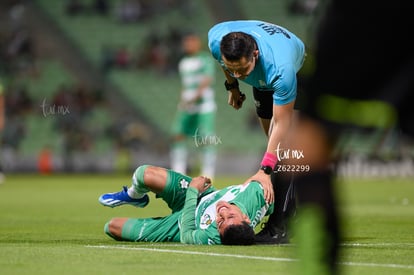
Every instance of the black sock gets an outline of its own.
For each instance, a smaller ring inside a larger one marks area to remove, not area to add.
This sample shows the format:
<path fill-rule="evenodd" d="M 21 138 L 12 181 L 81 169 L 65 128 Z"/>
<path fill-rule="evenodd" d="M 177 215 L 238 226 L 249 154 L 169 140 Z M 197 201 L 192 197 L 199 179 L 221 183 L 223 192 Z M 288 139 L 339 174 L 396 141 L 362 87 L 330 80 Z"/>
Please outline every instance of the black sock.
<path fill-rule="evenodd" d="M 285 229 L 287 225 L 290 218 L 295 214 L 296 208 L 296 195 L 294 185 L 294 178 L 293 173 L 283 172 L 278 173 L 274 172 L 271 176 L 275 197 L 274 206 L 274 211 L 269 217 L 268 222 L 268 226 L 271 226 L 271 228 Z"/>

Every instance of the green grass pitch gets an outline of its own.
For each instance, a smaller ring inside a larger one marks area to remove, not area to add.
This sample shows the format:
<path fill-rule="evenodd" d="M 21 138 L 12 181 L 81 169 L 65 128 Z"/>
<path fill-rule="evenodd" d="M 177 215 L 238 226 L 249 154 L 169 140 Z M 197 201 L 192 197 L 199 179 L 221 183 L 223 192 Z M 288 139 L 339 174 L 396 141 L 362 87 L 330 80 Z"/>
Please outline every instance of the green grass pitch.
<path fill-rule="evenodd" d="M 102 193 L 119 191 L 123 185 L 130 185 L 130 175 L 60 175 L 42 176 L 34 174 L 27 175 L 7 175 L 6 181 L 0 185 L 0 274 L 203 274 L 297 274 L 298 264 L 294 237 L 291 245 L 279 246 L 259 246 L 241 247 L 184 245 L 177 243 L 133 243 L 117 242 L 107 237 L 103 232 L 103 226 L 111 217 L 120 216 L 142 217 L 167 215 L 169 211 L 162 201 L 150 196 L 151 201 L 147 208 L 141 209 L 125 206 L 113 209 L 101 206 L 97 200 Z M 342 221 L 343 240 L 341 244 L 341 252 L 340 267 L 343 274 L 414 274 L 414 179 L 394 179 L 339 180 L 337 185 Z M 242 182 L 243 178 L 221 177 L 215 180 L 217 187 Z M 309 231 L 309 239 L 314 234 Z"/>

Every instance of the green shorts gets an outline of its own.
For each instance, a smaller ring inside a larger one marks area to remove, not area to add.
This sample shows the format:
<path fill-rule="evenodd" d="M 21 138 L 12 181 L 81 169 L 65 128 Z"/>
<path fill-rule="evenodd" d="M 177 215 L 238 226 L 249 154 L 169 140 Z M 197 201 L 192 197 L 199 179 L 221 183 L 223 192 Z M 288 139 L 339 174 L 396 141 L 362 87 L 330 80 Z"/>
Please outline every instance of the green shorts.
<path fill-rule="evenodd" d="M 210 136 L 215 134 L 215 112 L 203 113 L 202 114 L 196 113 L 192 114 L 185 112 L 177 112 L 177 116 L 173 125 L 173 134 L 179 134 L 191 137 L 197 136 Z"/>
<path fill-rule="evenodd" d="M 162 242 L 180 242 L 180 235 L 178 221 L 181 215 L 181 211 L 184 205 L 187 188 L 192 179 L 192 178 L 170 170 L 168 169 L 166 186 L 163 192 L 155 196 L 164 200 L 172 211 L 172 214 L 164 217 L 150 218 L 131 218 L 127 220 L 122 229 L 122 239 L 128 241 Z M 216 190 L 212 187 L 203 194 L 204 195 L 212 192 Z"/>

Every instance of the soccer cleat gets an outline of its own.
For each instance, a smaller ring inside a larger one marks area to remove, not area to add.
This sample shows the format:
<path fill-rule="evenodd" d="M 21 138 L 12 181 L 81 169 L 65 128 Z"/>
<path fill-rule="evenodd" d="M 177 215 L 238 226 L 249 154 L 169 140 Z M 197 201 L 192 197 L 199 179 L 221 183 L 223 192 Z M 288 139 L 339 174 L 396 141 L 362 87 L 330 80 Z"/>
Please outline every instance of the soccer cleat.
<path fill-rule="evenodd" d="M 149 202 L 149 197 L 146 193 L 142 198 L 136 199 L 130 197 L 127 192 L 128 190 L 127 186 L 123 186 L 123 190 L 119 192 L 114 193 L 110 193 L 104 194 L 99 197 L 99 201 L 102 205 L 107 206 L 113 208 L 121 205 L 128 204 L 133 206 L 142 208 L 146 206 Z"/>
<path fill-rule="evenodd" d="M 289 242 L 289 238 L 287 233 L 286 228 L 282 229 L 274 227 L 272 228 L 266 223 L 263 229 L 259 233 L 255 235 L 255 240 L 256 244 L 288 244 Z"/>

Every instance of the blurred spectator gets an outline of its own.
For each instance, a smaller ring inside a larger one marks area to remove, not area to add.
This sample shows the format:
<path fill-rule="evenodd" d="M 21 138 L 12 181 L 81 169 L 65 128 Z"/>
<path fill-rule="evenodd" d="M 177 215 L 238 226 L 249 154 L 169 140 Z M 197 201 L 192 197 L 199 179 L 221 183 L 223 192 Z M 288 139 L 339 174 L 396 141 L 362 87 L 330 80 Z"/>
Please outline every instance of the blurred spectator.
<path fill-rule="evenodd" d="M 150 60 L 150 66 L 160 73 L 163 74 L 167 72 L 168 64 L 168 49 L 164 43 L 163 43 L 161 38 L 157 36 L 151 36 L 149 41 L 148 52 Z"/>
<path fill-rule="evenodd" d="M 26 86 L 19 85 L 15 87 L 10 86 L 5 94 L 6 114 L 9 117 L 14 117 L 19 115 L 23 115 L 27 113 L 32 110 L 33 104 L 33 99 L 29 96 L 28 91 Z"/>
<path fill-rule="evenodd" d="M 4 118 L 8 118 L 4 121 L 4 128 L 0 130 L 2 134 L 1 139 L 2 158 L 2 164 L 7 169 L 15 163 L 14 157 L 20 149 L 21 143 L 26 137 L 26 132 L 25 117 L 32 111 L 33 101 L 29 94 L 26 86 L 20 85 L 8 85 L 3 93 L 4 99 Z"/>
<path fill-rule="evenodd" d="M 7 41 L 7 45 L 5 49 L 5 53 L 6 61 L 9 65 L 9 72 L 17 72 L 26 70 L 30 72 L 35 69 L 35 56 L 34 45 L 32 37 L 28 28 L 20 28 L 11 33 Z"/>
<path fill-rule="evenodd" d="M 132 68 L 133 63 L 133 59 L 134 59 L 132 55 L 129 51 L 127 46 L 123 45 L 116 48 L 108 45 L 104 45 L 102 49 L 101 54 L 101 70 L 106 73 L 115 68 L 118 69 L 127 69 Z"/>
<path fill-rule="evenodd" d="M 63 138 L 63 145 L 64 167 L 65 171 L 71 171 L 73 167 L 72 156 L 77 152 L 88 152 L 93 148 L 94 144 L 95 129 L 88 124 L 88 118 L 90 118 L 101 99 L 100 94 L 83 83 L 77 83 L 77 84 L 70 86 L 62 84 L 58 87 L 54 96 L 52 106 L 58 110 L 64 110 L 54 117 L 56 122 L 56 130 L 62 134 Z"/>
<path fill-rule="evenodd" d="M 122 23 L 129 23 L 138 21 L 141 17 L 142 13 L 141 4 L 139 0 L 122 0 L 117 6 L 115 10 L 115 15 L 118 21 Z"/>
<path fill-rule="evenodd" d="M 176 72 L 178 67 L 179 62 L 183 56 L 184 53 L 182 47 L 182 41 L 184 37 L 184 35 L 181 28 L 171 27 L 170 28 L 167 33 L 168 33 L 167 38 L 166 36 L 164 44 L 168 45 L 167 60 L 167 67 L 169 73 L 174 72 Z"/>
<path fill-rule="evenodd" d="M 93 8 L 98 14 L 103 15 L 107 15 L 109 11 L 110 7 L 107 0 L 95 0 L 93 4 Z"/>
<path fill-rule="evenodd" d="M 70 16 L 74 16 L 84 14 L 84 15 L 97 14 L 104 16 L 108 15 L 110 11 L 110 6 L 107 0 L 91 0 L 84 2 L 86 1 L 78 0 L 66 0 L 66 2 L 64 5 L 64 10 L 66 15 Z"/>
<path fill-rule="evenodd" d="M 2 136 L 2 147 L 6 147 L 11 150 L 15 152 L 19 150 L 21 142 L 25 137 L 26 135 L 26 130 L 25 125 L 23 122 L 22 118 L 15 116 L 11 116 L 13 117 L 8 117 L 6 126 L 3 131 Z"/>
<path fill-rule="evenodd" d="M 151 134 L 151 129 L 144 125 L 140 123 L 127 121 L 128 122 L 121 121 L 117 121 L 111 125 L 107 130 L 108 135 L 116 141 L 118 148 L 128 148 L 133 150 L 137 150 L 141 148 L 145 143 L 149 141 Z"/>
<path fill-rule="evenodd" d="M 85 8 L 85 5 L 79 0 L 66 0 L 66 3 L 64 9 L 66 14 L 70 16 L 78 15 L 80 13 L 84 12 Z"/>
<path fill-rule="evenodd" d="M 52 152 L 50 147 L 49 146 L 45 146 L 40 152 L 38 158 L 38 169 L 41 174 L 51 174 L 53 170 L 52 157 Z"/>
<path fill-rule="evenodd" d="M 112 46 L 108 45 L 103 45 L 101 51 L 101 69 L 103 73 L 106 73 L 110 71 L 113 67 L 115 63 L 115 59 L 116 51 Z"/>
<path fill-rule="evenodd" d="M 94 107 L 95 103 L 95 99 L 93 93 L 90 88 L 89 88 L 83 83 L 79 83 L 73 87 L 73 89 L 75 100 L 75 104 L 72 108 L 74 107 L 78 109 L 80 115 L 83 116 L 86 114 Z"/>
<path fill-rule="evenodd" d="M 176 28 L 170 28 L 166 36 L 160 35 L 160 32 L 156 30 L 151 30 L 145 41 L 143 48 L 137 54 L 137 67 L 140 69 L 151 68 L 163 75 L 177 72 L 178 63 L 183 54 L 181 46 L 181 41 L 184 35 Z"/>
<path fill-rule="evenodd" d="M 73 105 L 73 101 L 74 101 L 73 95 L 70 90 L 68 86 L 64 84 L 62 84 L 58 87 L 53 99 L 53 105 L 58 106 L 69 106 Z"/>
<path fill-rule="evenodd" d="M 4 62 L 0 62 L 0 70 L 7 74 L 24 73 L 28 72 L 32 74 L 37 72 L 36 67 L 36 62 L 35 45 L 31 29 L 26 24 L 26 9 L 24 1 L 10 1 L 10 3 L 4 3 L 2 7 L 7 8 L 0 11 L 1 20 L 0 25 L 0 59 Z"/>
<path fill-rule="evenodd" d="M 319 0 L 293 0 L 290 4 L 288 8 L 289 12 L 293 14 L 304 15 L 308 15 L 313 14 L 317 7 L 319 3 Z"/>
<path fill-rule="evenodd" d="M 8 11 L 9 27 L 10 31 L 14 31 L 23 27 L 25 27 L 23 25 L 25 17 L 26 8 L 24 3 L 21 3 L 24 1 L 20 1 L 16 0 L 18 1 L 12 1 L 11 5 Z"/>
<path fill-rule="evenodd" d="M 130 66 L 132 57 L 131 56 L 126 46 L 122 46 L 118 48 L 115 54 L 115 65 L 117 68 L 124 69 L 128 69 Z"/>

